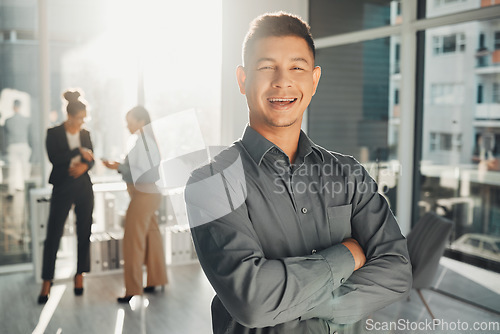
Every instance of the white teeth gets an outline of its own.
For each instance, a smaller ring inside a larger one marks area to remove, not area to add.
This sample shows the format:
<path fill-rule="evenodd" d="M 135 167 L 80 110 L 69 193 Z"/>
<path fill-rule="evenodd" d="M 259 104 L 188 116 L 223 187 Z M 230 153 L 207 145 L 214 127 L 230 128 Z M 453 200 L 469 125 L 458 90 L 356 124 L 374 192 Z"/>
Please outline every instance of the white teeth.
<path fill-rule="evenodd" d="M 270 98 L 269 101 L 272 102 L 292 102 L 296 99 L 294 98 Z"/>

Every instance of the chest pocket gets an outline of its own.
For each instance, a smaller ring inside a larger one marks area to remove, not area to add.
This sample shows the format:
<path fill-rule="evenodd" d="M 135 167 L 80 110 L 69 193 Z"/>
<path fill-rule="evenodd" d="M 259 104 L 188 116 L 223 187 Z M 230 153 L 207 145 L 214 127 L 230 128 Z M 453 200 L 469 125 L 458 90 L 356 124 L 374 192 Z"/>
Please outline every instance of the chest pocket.
<path fill-rule="evenodd" d="M 333 245 L 341 242 L 345 239 L 351 237 L 351 216 L 352 204 L 332 207 L 327 208 L 328 219 L 330 232 L 330 237 Z"/>

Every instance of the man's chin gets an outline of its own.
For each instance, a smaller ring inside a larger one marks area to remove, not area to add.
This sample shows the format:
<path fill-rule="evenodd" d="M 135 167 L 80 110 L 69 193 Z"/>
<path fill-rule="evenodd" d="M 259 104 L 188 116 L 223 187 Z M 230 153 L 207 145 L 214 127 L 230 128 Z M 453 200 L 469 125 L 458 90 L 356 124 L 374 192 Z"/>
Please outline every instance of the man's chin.
<path fill-rule="evenodd" d="M 293 120 L 268 120 L 267 124 L 273 127 L 284 128 L 291 127 L 297 123 L 297 119 Z"/>

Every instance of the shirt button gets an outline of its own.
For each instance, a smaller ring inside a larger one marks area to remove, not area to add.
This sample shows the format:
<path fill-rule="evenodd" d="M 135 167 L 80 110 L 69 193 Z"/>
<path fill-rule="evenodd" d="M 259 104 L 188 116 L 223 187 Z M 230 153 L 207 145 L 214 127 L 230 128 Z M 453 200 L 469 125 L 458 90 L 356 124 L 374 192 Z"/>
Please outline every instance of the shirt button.
<path fill-rule="evenodd" d="M 317 252 L 316 249 L 313 249 L 311 252 L 311 254 L 315 254 Z"/>
<path fill-rule="evenodd" d="M 307 211 L 307 207 L 306 209 L 305 207 L 301 209 L 301 212 L 304 214 L 306 214 L 308 210 Z"/>
<path fill-rule="evenodd" d="M 340 282 L 342 285 L 345 281 L 345 278 L 341 278 Z"/>

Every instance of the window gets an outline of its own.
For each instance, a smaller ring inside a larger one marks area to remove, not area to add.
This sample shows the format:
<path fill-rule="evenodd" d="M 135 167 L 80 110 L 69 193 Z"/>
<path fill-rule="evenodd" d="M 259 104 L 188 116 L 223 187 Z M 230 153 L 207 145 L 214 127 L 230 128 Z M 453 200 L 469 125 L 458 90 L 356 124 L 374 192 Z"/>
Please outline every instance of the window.
<path fill-rule="evenodd" d="M 452 136 L 453 135 L 449 134 L 442 133 L 441 135 L 440 133 L 439 149 L 443 151 L 451 151 L 452 149 Z"/>
<path fill-rule="evenodd" d="M 465 45 L 466 43 L 465 34 L 462 33 L 457 35 L 458 39 L 458 45 L 459 49 L 461 52 L 465 51 Z"/>
<path fill-rule="evenodd" d="M 465 101 L 463 99 L 463 95 L 464 88 L 462 84 L 438 84 L 431 84 L 431 105 L 456 105 L 461 104 Z"/>
<path fill-rule="evenodd" d="M 394 72 L 395 74 L 400 73 L 400 45 L 398 42 L 395 46 L 395 57 Z"/>
<path fill-rule="evenodd" d="M 396 163 L 389 163 L 389 160 L 397 161 L 398 129 L 398 123 L 390 120 L 399 117 L 398 109 L 392 107 L 400 102 L 399 89 L 399 77 L 391 75 L 392 64 L 391 59 L 391 42 L 386 38 L 339 46 L 327 47 L 318 49 L 316 55 L 316 62 L 321 65 L 323 69 L 321 81 L 315 96 L 308 109 L 307 123 L 309 135 L 315 143 L 355 157 L 369 169 L 373 168 L 375 180 L 384 176 L 375 170 L 389 168 L 394 175 L 393 185 L 387 195 L 392 209 L 394 210 L 398 168 Z M 347 78 L 344 82 L 338 81 L 339 77 Z"/>
<path fill-rule="evenodd" d="M 453 146 L 454 145 L 456 149 L 456 151 L 460 151 L 462 147 L 462 134 L 458 134 L 454 136 Z"/>
<path fill-rule="evenodd" d="M 442 52 L 445 53 L 450 53 L 455 52 L 456 48 L 456 35 L 450 35 L 448 36 L 443 36 L 443 43 Z"/>
<path fill-rule="evenodd" d="M 442 54 L 446 54 L 465 51 L 465 46 L 466 42 L 464 33 L 457 33 L 459 34 L 454 34 L 442 36 L 433 36 L 433 51 L 435 55 Z"/>
<path fill-rule="evenodd" d="M 492 102 L 498 104 L 500 103 L 500 83 L 496 82 L 494 83 L 493 84 L 493 89 Z"/>
<path fill-rule="evenodd" d="M 471 239 L 469 239 L 464 243 L 467 245 L 477 248 L 479 248 L 480 242 L 479 240 L 470 238 Z"/>
<path fill-rule="evenodd" d="M 434 2 L 434 6 L 437 7 L 443 6 L 460 3 L 460 2 L 464 2 L 467 0 L 435 0 Z"/>
<path fill-rule="evenodd" d="M 47 97 L 47 115 L 38 102 L 45 97 L 39 89 L 40 83 L 32 78 L 39 76 L 39 44 L 34 35 L 38 30 L 37 1 L 0 1 L 0 93 L 0 168 L 0 270 L 5 265 L 31 264 L 34 250 L 40 246 L 29 236 L 45 231 L 29 221 L 29 216 L 45 219 L 43 211 L 39 215 L 29 207 L 29 189 L 35 187 L 46 187 L 44 178 L 52 167 L 47 162 L 44 142 L 46 118 L 51 125 L 58 125 L 64 120 L 66 112 L 61 102 L 61 93 L 67 88 L 76 86 L 82 89 L 89 104 L 92 118 L 85 126 L 91 131 L 94 147 L 94 156 L 121 161 L 126 150 L 127 131 L 125 125 L 125 112 L 135 105 L 144 104 L 151 114 L 152 120 L 157 120 L 179 111 L 195 109 L 204 138 L 209 143 L 219 143 L 219 125 L 222 37 L 221 33 L 222 1 L 209 2 L 197 1 L 198 14 L 181 15 L 189 12 L 190 7 L 184 2 L 168 3 L 149 1 L 136 6 L 133 1 L 120 2 L 120 15 L 107 15 L 107 11 L 114 11 L 111 0 L 81 2 L 69 1 L 47 1 L 43 5 L 48 17 L 68 17 L 67 13 L 77 13 L 69 19 L 48 19 L 43 23 L 48 34 L 47 42 L 41 41 L 42 48 L 50 50 L 45 60 L 51 64 L 47 77 L 42 76 L 43 86 L 51 88 Z M 4 145 L 4 120 L 14 114 L 13 102 L 16 98 L 21 101 L 20 113 L 30 118 L 31 164 L 22 164 L 27 170 L 19 170 L 12 166 Z M 119 175 L 104 168 L 97 160 L 91 174 L 95 184 L 121 179 Z M 110 220 L 104 218 L 105 207 L 96 194 L 95 223 L 92 231 L 100 232 Z M 15 188 L 26 190 L 7 194 L 8 181 L 16 181 Z M 184 53 L 180 59 L 169 44 L 174 44 Z M 73 261 L 64 261 L 61 272 L 70 273 L 67 269 Z M 171 154 L 178 154 L 181 145 L 172 145 Z M 131 50 L 131 40 L 140 40 L 140 45 Z M 60 244 L 72 254 L 72 244 L 64 246 L 64 240 Z M 165 13 L 182 13 L 164 20 Z M 200 62 L 200 52 L 211 49 Z M 192 28 L 199 24 L 204 27 L 202 31 Z M 166 37 L 165 31 L 179 31 Z M 173 136 L 171 132 L 165 131 L 160 135 Z M 138 24 L 130 27 L 131 18 Z M 182 125 L 176 124 L 176 129 L 183 129 Z M 200 43 L 191 43 L 197 37 Z M 156 22 L 154 28 L 148 22 Z M 193 129 L 190 123 L 185 129 Z M 175 142 L 163 140 L 170 145 Z M 46 203 L 41 202 L 41 211 Z M 163 44 L 157 41 L 167 39 Z"/>
<path fill-rule="evenodd" d="M 397 10 L 397 4 L 390 1 L 359 0 L 357 1 L 309 1 L 309 9 L 310 23 L 313 35 L 315 39 L 322 37 L 372 28 L 383 27 L 391 24 L 391 7 L 395 14 Z M 400 23 L 396 21 L 392 24 Z"/>
<path fill-rule="evenodd" d="M 479 36 L 479 50 L 485 49 L 486 48 L 485 45 L 485 34 L 483 33 L 482 32 Z"/>
<path fill-rule="evenodd" d="M 430 151 L 435 151 L 437 146 L 437 134 L 435 133 L 430 133 Z"/>
<path fill-rule="evenodd" d="M 500 158 L 498 141 L 500 137 L 500 74 L 492 65 L 497 59 L 500 47 L 500 29 L 498 17 L 490 20 L 470 21 L 457 24 L 428 28 L 420 37 L 418 45 L 429 48 L 418 59 L 423 76 L 417 89 L 425 100 L 418 100 L 417 118 L 420 123 L 417 137 L 420 151 L 416 162 L 421 176 L 416 182 L 418 195 L 414 199 L 417 216 L 444 203 L 447 209 L 442 213 L 455 223 L 451 237 L 451 245 L 464 235 L 461 242 L 462 249 L 451 247 L 446 250 L 445 255 L 457 260 L 488 269 L 499 270 L 499 261 L 480 252 L 480 247 L 489 248 L 483 240 L 473 234 L 480 233 L 489 239 L 500 235 L 500 187 L 498 181 L 500 177 Z M 461 10 L 455 7 L 473 8 L 473 1 L 454 6 L 443 6 L 433 12 L 433 5 L 426 8 L 434 17 L 454 13 Z M 454 291 L 454 287 L 444 279 L 440 283 L 439 290 L 461 297 L 484 306 L 484 300 L 475 296 L 464 296 Z M 467 250 L 476 250 L 476 256 L 467 256 Z M 468 42 L 469 53 L 463 53 Z M 477 63 L 481 56 L 483 61 L 482 66 Z M 476 1 L 476 9 L 481 5 Z"/>
<path fill-rule="evenodd" d="M 496 251 L 493 247 L 489 242 L 483 242 L 483 248 L 486 252 L 487 251 L 491 252 L 496 253 Z"/>
<path fill-rule="evenodd" d="M 431 132 L 430 135 L 430 151 L 460 151 L 462 144 L 462 135 L 460 134 L 443 133 Z"/>

